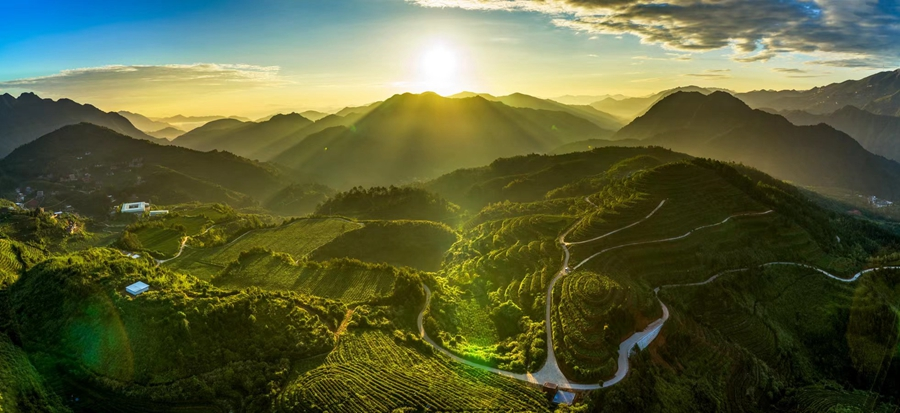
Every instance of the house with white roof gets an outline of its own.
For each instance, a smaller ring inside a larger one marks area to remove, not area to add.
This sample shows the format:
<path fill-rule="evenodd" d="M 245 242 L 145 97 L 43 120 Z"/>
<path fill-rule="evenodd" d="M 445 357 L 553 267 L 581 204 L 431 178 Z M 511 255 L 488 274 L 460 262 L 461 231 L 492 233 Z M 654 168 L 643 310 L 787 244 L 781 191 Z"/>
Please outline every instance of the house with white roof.
<path fill-rule="evenodd" d="M 131 203 L 127 203 L 123 204 L 120 209 L 120 212 L 125 213 L 135 213 L 142 214 L 150 209 L 150 203 L 146 202 L 135 202 Z"/>

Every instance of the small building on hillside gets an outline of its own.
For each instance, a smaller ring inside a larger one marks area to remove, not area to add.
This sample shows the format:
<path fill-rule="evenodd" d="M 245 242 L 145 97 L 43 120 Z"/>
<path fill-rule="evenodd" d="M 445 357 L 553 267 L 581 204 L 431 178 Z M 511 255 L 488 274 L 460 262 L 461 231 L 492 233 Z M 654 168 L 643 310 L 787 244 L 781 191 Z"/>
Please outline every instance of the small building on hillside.
<path fill-rule="evenodd" d="M 155 216 L 159 216 L 168 214 L 170 212 L 167 210 L 151 210 L 149 213 L 151 217 Z"/>
<path fill-rule="evenodd" d="M 125 213 L 135 213 L 142 214 L 150 209 L 150 204 L 146 202 L 135 202 L 131 203 L 126 203 L 121 206 L 120 212 Z"/>
<path fill-rule="evenodd" d="M 149 285 L 141 281 L 135 283 L 126 287 L 126 291 L 130 294 L 136 296 L 149 290 Z"/>

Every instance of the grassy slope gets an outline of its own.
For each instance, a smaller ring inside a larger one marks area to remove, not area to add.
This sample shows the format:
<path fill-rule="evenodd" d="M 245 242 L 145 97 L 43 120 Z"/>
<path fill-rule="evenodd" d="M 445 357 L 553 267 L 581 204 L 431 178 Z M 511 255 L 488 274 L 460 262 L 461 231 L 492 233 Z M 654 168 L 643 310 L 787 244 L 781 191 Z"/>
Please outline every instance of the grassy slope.
<path fill-rule="evenodd" d="M 428 221 L 371 221 L 365 222 L 365 226 L 357 230 L 344 233 L 312 252 L 309 258 L 317 260 L 326 260 L 334 258 L 351 258 L 363 261 L 378 263 L 382 262 L 397 266 L 407 266 L 422 270 L 431 271 L 439 269 L 445 253 L 457 239 L 455 232 L 447 226 Z"/>
<path fill-rule="evenodd" d="M 320 263 L 316 262 L 295 262 L 288 256 L 267 251 L 258 251 L 245 254 L 212 280 L 212 284 L 228 289 L 241 289 L 253 287 L 274 291 L 293 291 L 348 302 L 361 302 L 389 295 L 398 272 L 396 268 L 383 265 L 374 265 L 351 260 L 337 260 Z"/>

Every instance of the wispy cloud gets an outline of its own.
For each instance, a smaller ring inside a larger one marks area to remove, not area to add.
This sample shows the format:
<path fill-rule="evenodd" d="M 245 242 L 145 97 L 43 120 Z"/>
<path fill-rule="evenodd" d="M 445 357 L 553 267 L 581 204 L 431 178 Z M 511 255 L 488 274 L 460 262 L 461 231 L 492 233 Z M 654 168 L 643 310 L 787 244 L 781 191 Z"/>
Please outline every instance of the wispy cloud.
<path fill-rule="evenodd" d="M 798 74 L 807 73 L 807 72 L 808 71 L 795 68 L 775 68 L 771 70 L 779 73 Z"/>
<path fill-rule="evenodd" d="M 618 35 L 631 34 L 640 38 L 643 43 L 660 45 L 669 49 L 694 52 L 730 47 L 735 50 L 732 60 L 746 63 L 767 61 L 782 53 L 853 53 L 887 58 L 896 63 L 900 54 L 900 7 L 895 0 L 868 1 L 840 0 L 621 0 L 406 0 L 412 3 L 428 7 L 450 7 L 474 10 L 530 11 L 548 14 L 555 25 L 589 33 Z"/>
<path fill-rule="evenodd" d="M 684 76 L 692 77 L 710 79 L 726 79 L 731 77 L 729 73 L 732 71 L 729 69 L 709 69 L 699 73 L 695 73 L 687 74 Z"/>
<path fill-rule="evenodd" d="M 147 65 L 118 65 L 64 70 L 52 75 L 4 81 L 0 81 L 0 88 L 37 90 L 59 95 L 93 91 L 106 93 L 113 92 L 139 92 L 168 91 L 174 88 L 187 88 L 193 92 L 213 91 L 218 92 L 276 85 L 286 83 L 278 74 L 280 69 L 276 66 L 262 66 L 242 64 L 230 64 L 198 63 L 197 64 Z"/>

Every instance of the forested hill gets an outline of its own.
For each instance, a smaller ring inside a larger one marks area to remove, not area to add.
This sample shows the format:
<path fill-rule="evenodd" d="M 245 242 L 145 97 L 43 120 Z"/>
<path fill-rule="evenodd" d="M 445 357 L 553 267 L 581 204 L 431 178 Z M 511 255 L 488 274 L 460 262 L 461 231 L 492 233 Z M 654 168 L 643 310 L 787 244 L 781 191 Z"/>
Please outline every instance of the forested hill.
<path fill-rule="evenodd" d="M 48 99 L 43 99 L 32 93 L 22 93 L 18 99 L 8 94 L 0 95 L 0 157 L 5 156 L 19 146 L 29 142 L 64 126 L 83 122 L 87 122 L 106 127 L 133 138 L 151 140 L 160 143 L 164 142 L 148 135 L 134 127 L 127 119 L 116 113 L 107 113 L 87 104 L 83 105 L 68 99 L 62 99 L 55 101 Z"/>
<path fill-rule="evenodd" d="M 693 155 L 728 161 L 740 162 L 757 168 L 778 178 L 804 185 L 850 189 L 858 193 L 892 199 L 900 199 L 900 164 L 869 152 L 850 136 L 827 125 L 796 126 L 780 116 L 752 109 L 729 93 L 717 92 L 707 95 L 680 92 L 665 98 L 643 115 L 616 133 L 615 139 L 639 140 L 641 144 L 662 146 Z"/>
<path fill-rule="evenodd" d="M 312 135 L 272 160 L 305 173 L 328 185 L 343 188 L 361 185 L 390 185 L 435 177 L 455 169 L 486 164 L 499 157 L 546 151 L 564 143 L 594 137 L 604 131 L 589 121 L 564 112 L 514 108 L 478 97 L 459 99 L 445 98 L 432 93 L 396 95 L 378 106 L 350 127 L 337 127 Z"/>
<path fill-rule="evenodd" d="M 68 181 L 88 182 L 92 185 L 104 185 L 118 187 L 132 187 L 151 184 L 154 188 L 145 188 L 146 192 L 160 191 L 166 193 L 180 187 L 187 195 L 202 196 L 204 191 L 231 191 L 261 199 L 267 197 L 288 184 L 289 180 L 271 166 L 251 161 L 226 152 L 201 152 L 173 146 L 164 146 L 142 140 L 133 139 L 106 128 L 90 124 L 83 123 L 65 127 L 18 148 L 0 162 L 0 166 L 6 174 L 19 181 L 42 178 L 54 182 Z"/>

